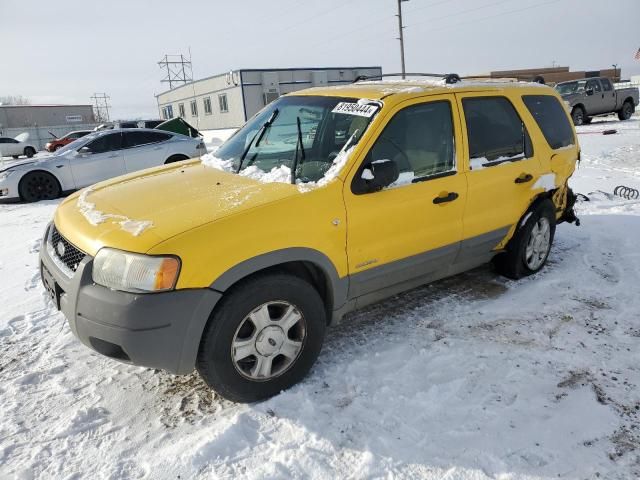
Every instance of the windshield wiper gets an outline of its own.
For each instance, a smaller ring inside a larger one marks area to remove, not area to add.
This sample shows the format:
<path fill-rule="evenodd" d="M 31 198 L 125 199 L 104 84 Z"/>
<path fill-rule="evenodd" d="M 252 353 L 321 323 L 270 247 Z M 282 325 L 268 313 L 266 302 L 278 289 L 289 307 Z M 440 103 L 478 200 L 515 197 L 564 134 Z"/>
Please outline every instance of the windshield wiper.
<path fill-rule="evenodd" d="M 295 151 L 291 173 L 291 184 L 295 184 L 297 165 L 298 167 L 298 153 L 300 150 L 301 156 L 301 160 L 304 161 L 306 156 L 303 144 L 300 118 L 296 116 L 297 128 L 297 138 Z"/>
<path fill-rule="evenodd" d="M 276 108 L 272 113 L 268 120 L 263 124 L 253 137 L 243 152 L 239 160 L 238 166 L 236 170 L 236 174 L 240 172 L 244 161 L 255 141 L 256 148 L 259 145 L 265 133 L 267 128 L 270 127 L 273 122 L 277 116 L 280 111 Z"/>

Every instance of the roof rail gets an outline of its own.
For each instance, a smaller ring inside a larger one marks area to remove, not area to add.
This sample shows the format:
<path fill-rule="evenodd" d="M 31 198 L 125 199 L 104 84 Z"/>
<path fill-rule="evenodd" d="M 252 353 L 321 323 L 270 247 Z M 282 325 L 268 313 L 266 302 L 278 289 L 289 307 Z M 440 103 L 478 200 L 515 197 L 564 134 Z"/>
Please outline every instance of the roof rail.
<path fill-rule="evenodd" d="M 368 76 L 364 75 L 359 75 L 354 79 L 353 83 L 366 80 L 379 79 L 386 77 L 431 77 L 443 79 L 447 84 L 453 84 L 458 82 L 462 79 L 458 74 L 452 73 L 447 74 L 433 73 L 387 73 L 389 74 L 372 75 Z"/>

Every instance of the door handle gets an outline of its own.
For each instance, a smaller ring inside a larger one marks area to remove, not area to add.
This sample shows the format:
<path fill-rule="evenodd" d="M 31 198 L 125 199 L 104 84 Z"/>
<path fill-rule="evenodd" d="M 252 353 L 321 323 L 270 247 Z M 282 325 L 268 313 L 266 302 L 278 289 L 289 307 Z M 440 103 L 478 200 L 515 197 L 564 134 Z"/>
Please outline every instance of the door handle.
<path fill-rule="evenodd" d="M 439 196 L 434 198 L 433 201 L 434 204 L 439 204 L 453 201 L 458 198 L 459 195 L 455 192 L 451 192 L 444 196 Z"/>
<path fill-rule="evenodd" d="M 532 175 L 527 173 L 525 175 L 524 173 L 522 174 L 513 181 L 518 184 L 522 183 L 526 183 L 532 180 L 533 178 L 533 176 Z"/>
<path fill-rule="evenodd" d="M 106 158 L 115 158 L 119 156 L 120 155 L 114 154 L 112 155 L 110 155 Z"/>

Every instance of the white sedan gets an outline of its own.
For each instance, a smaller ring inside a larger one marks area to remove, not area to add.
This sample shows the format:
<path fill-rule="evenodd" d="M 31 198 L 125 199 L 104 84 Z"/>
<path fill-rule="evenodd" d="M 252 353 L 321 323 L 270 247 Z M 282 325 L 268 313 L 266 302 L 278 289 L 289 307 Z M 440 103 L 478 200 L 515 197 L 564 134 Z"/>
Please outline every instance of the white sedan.
<path fill-rule="evenodd" d="M 135 171 L 200 156 L 206 153 L 206 148 L 201 139 L 166 131 L 147 129 L 126 129 L 101 131 L 90 134 L 67 145 L 51 155 L 34 159 L 15 162 L 0 168 L 0 202 L 20 200 L 30 202 L 58 198 L 62 193 L 79 189 L 107 179 Z"/>
<path fill-rule="evenodd" d="M 37 150 L 34 145 L 28 142 L 29 137 L 29 133 L 22 133 L 14 138 L 6 137 L 0 137 L 0 159 L 3 157 L 12 157 L 16 159 L 23 155 L 31 159 L 35 155 Z"/>

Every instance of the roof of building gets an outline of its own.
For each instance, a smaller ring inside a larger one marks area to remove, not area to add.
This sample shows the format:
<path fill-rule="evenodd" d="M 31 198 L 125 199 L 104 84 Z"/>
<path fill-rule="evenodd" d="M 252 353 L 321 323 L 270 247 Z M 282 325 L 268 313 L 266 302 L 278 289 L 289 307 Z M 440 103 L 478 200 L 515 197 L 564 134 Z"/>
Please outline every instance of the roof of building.
<path fill-rule="evenodd" d="M 242 68 L 233 70 L 226 72 L 205 77 L 185 83 L 174 88 L 171 88 L 155 95 L 156 98 L 160 96 L 175 90 L 215 78 L 225 76 L 230 73 L 257 72 L 272 72 L 295 71 L 304 71 L 351 70 L 382 70 L 382 66 L 341 66 L 337 67 L 302 67 L 280 68 Z"/>

